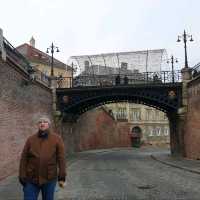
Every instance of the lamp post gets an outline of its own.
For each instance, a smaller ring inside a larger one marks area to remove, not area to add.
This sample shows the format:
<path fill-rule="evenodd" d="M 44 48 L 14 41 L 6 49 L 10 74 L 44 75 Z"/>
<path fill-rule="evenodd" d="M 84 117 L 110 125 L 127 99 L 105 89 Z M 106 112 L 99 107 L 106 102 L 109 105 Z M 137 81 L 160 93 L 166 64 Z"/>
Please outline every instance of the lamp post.
<path fill-rule="evenodd" d="M 74 85 L 74 76 L 77 71 L 77 64 L 76 66 L 73 62 L 71 63 L 72 75 L 71 85 L 72 89 Z"/>
<path fill-rule="evenodd" d="M 50 73 L 51 77 L 54 77 L 54 56 L 53 58 L 55 49 L 57 51 L 55 52 L 60 52 L 57 46 L 54 45 L 52 41 L 52 43 L 51 46 L 47 48 L 46 54 L 47 52 L 48 54 L 50 49 L 51 55 L 51 75 Z"/>
<path fill-rule="evenodd" d="M 189 40 L 186 40 L 190 38 L 189 42 L 190 40 L 190 42 L 194 41 L 192 37 L 192 35 L 190 35 L 186 34 L 186 33 L 185 29 L 183 35 L 180 36 L 179 34 L 178 37 L 177 42 L 181 42 L 181 37 L 183 39 L 185 52 L 185 68 L 188 68 L 188 64 L 187 53 L 187 41 Z"/>
<path fill-rule="evenodd" d="M 177 58 L 174 58 L 173 54 L 170 59 L 167 60 L 167 63 L 170 63 L 171 61 L 172 71 L 172 81 L 174 84 L 174 62 L 178 63 L 176 62 L 178 62 Z"/>
<path fill-rule="evenodd" d="M 72 79 L 71 83 L 72 89 L 74 84 L 73 82 L 74 70 L 74 66 L 73 61 L 71 65 L 72 65 Z"/>

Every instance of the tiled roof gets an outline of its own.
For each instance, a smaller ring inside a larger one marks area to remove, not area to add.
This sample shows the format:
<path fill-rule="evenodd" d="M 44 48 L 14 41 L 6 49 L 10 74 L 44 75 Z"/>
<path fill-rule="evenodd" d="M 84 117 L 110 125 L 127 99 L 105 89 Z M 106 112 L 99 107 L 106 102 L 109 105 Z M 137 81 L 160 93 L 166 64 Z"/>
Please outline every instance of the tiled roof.
<path fill-rule="evenodd" d="M 30 45 L 26 43 L 23 44 L 15 48 L 29 60 L 33 62 L 49 65 L 51 65 L 51 56 Z M 64 63 L 54 58 L 54 67 L 62 69 L 66 69 L 67 65 Z"/>

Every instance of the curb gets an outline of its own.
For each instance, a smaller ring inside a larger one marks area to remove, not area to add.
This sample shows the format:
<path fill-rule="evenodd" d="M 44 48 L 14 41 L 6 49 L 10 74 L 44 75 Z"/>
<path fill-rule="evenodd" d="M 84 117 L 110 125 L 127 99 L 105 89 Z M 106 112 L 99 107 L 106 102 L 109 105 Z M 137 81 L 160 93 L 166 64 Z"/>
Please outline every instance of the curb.
<path fill-rule="evenodd" d="M 150 157 L 155 160 L 166 165 L 171 166 L 175 168 L 176 168 L 186 171 L 193 173 L 198 174 L 200 175 L 200 171 L 192 169 L 191 169 L 177 165 L 169 162 L 167 162 L 157 158 L 153 155 L 150 156 Z"/>

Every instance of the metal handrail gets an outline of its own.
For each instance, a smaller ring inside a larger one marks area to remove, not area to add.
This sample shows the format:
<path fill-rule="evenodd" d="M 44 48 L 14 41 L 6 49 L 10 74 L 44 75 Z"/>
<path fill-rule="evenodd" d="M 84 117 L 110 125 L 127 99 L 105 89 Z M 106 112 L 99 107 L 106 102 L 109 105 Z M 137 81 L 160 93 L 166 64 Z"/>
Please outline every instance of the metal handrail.
<path fill-rule="evenodd" d="M 95 79 L 94 80 L 94 75 L 90 74 L 86 75 L 87 74 L 77 76 L 73 78 L 73 86 L 71 84 L 70 87 L 79 87 L 97 86 L 101 87 L 106 86 L 125 85 L 142 84 L 149 84 L 160 83 L 158 84 L 172 83 L 181 82 L 182 80 L 181 72 L 182 71 L 178 70 L 173 72 L 171 71 L 151 72 L 136 73 L 130 74 L 121 74 L 119 77 L 119 74 L 98 75 L 95 75 Z M 65 82 L 71 82 L 72 77 L 63 77 L 63 80 L 65 80 Z"/>

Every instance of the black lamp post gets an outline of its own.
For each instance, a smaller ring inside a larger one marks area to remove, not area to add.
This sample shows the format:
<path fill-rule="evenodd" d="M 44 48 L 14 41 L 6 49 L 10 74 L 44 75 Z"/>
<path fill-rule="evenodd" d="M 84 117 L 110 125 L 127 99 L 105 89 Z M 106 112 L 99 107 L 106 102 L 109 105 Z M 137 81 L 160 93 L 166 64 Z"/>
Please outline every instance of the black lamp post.
<path fill-rule="evenodd" d="M 77 71 L 77 65 L 74 65 L 73 61 L 71 65 L 72 73 L 72 78 L 71 85 L 73 88 L 74 84 L 74 73 L 78 72 Z"/>
<path fill-rule="evenodd" d="M 176 62 L 178 62 L 177 58 L 174 58 L 173 54 L 170 59 L 167 60 L 167 63 L 170 63 L 171 61 L 172 69 L 172 81 L 174 84 L 174 62 L 178 63 Z"/>
<path fill-rule="evenodd" d="M 73 89 L 74 84 L 73 80 L 74 74 L 74 66 L 73 61 L 71 65 L 72 67 L 72 78 L 71 85 Z"/>
<path fill-rule="evenodd" d="M 51 45 L 49 48 L 48 47 L 46 53 L 50 53 L 49 52 L 50 49 L 51 55 L 51 77 L 55 76 L 54 75 L 54 59 L 53 54 L 54 56 L 54 52 L 56 49 L 56 52 L 60 52 L 57 46 L 56 47 L 53 43 L 53 41 Z"/>
<path fill-rule="evenodd" d="M 189 40 L 190 42 L 194 41 L 192 37 L 192 35 L 190 35 L 186 34 L 186 33 L 185 29 L 184 32 L 182 36 L 177 35 L 179 36 L 178 37 L 177 42 L 181 42 L 181 37 L 183 39 L 185 52 L 185 68 L 188 68 L 187 51 L 187 42 L 188 40 L 186 39 L 191 39 Z"/>

